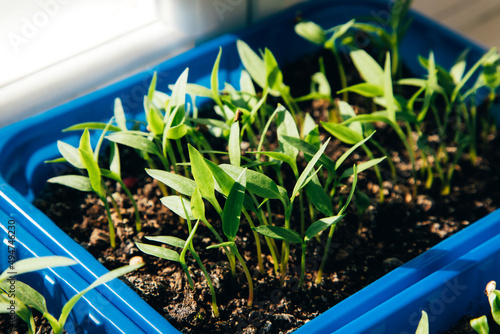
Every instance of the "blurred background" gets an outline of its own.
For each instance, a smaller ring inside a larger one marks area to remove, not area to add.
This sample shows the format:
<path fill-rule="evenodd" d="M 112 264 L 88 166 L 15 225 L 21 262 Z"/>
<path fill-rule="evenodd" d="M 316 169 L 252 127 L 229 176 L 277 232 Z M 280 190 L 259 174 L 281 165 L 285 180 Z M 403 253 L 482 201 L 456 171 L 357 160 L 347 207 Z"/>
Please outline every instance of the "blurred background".
<path fill-rule="evenodd" d="M 152 66 L 221 33 L 242 28 L 293 5 L 308 0 L 17 0 L 0 0 L 0 126 L 6 125 L 65 102 Z M 488 47 L 500 45 L 500 0 L 413 0 L 413 8 Z"/>

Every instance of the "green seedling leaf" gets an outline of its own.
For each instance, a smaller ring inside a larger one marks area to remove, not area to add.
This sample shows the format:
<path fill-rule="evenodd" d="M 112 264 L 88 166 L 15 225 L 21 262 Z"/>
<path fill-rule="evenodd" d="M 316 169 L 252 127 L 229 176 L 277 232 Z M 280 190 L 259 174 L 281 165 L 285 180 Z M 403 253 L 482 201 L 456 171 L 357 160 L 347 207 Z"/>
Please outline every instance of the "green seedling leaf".
<path fill-rule="evenodd" d="M 186 135 L 188 131 L 188 129 L 186 125 L 184 124 L 180 124 L 178 125 L 168 129 L 166 133 L 166 138 L 172 140 L 176 140 L 180 139 Z"/>
<path fill-rule="evenodd" d="M 299 150 L 293 146 L 285 142 L 282 138 L 284 136 L 294 137 L 295 138 L 300 139 L 300 137 L 295 120 L 291 113 L 284 107 L 280 104 L 277 109 L 278 110 L 277 117 L 277 133 L 280 146 L 283 153 L 287 155 L 295 162 L 299 152 Z"/>
<path fill-rule="evenodd" d="M 339 94 L 346 92 L 352 92 L 369 98 L 381 96 L 384 94 L 384 90 L 379 86 L 376 86 L 372 84 L 368 83 L 359 83 L 361 84 L 356 84 L 345 88 L 336 92 Z"/>
<path fill-rule="evenodd" d="M 301 188 L 305 186 L 307 183 L 306 184 L 306 179 L 308 179 L 309 175 L 328 145 L 330 140 L 330 137 L 316 153 L 309 162 L 298 179 L 292 192 L 292 197 L 290 198 L 293 198 L 297 195 Z"/>
<path fill-rule="evenodd" d="M 226 247 L 230 247 L 235 245 L 234 241 L 226 241 L 228 242 L 224 242 L 206 247 L 206 249 L 214 249 Z"/>
<path fill-rule="evenodd" d="M 74 131 L 78 131 L 87 129 L 92 130 L 103 130 L 107 127 L 107 123 L 97 122 L 86 122 L 84 123 L 80 123 L 69 127 L 62 130 L 62 132 Z M 113 132 L 118 132 L 122 130 L 119 127 L 111 125 L 110 127 L 109 125 L 108 131 Z"/>
<path fill-rule="evenodd" d="M 487 318 L 485 315 L 481 316 L 481 317 L 470 320 L 470 324 L 473 329 L 479 334 L 488 334 L 490 333 Z"/>
<path fill-rule="evenodd" d="M 257 232 L 267 237 L 285 241 L 293 243 L 302 243 L 302 239 L 299 233 L 295 231 L 286 228 L 269 225 L 262 225 L 252 229 Z"/>
<path fill-rule="evenodd" d="M 105 177 L 113 180 L 119 182 L 121 179 L 120 175 L 117 174 L 109 170 L 101 168 L 100 170 L 101 174 L 101 175 Z"/>
<path fill-rule="evenodd" d="M 311 78 L 311 83 L 312 85 L 316 84 L 317 86 L 317 93 L 324 98 L 329 99 L 330 99 L 332 95 L 331 92 L 331 88 L 327 78 L 323 72 L 316 72 Z"/>
<path fill-rule="evenodd" d="M 282 136 L 283 140 L 287 142 L 291 145 L 297 148 L 301 151 L 310 156 L 314 156 L 320 147 L 317 148 L 311 144 L 299 139 L 292 137 L 286 136 Z M 320 162 L 324 165 L 331 171 L 335 170 L 335 164 L 333 160 L 324 154 L 322 154 L 320 158 Z"/>
<path fill-rule="evenodd" d="M 38 292 L 32 288 L 28 285 L 16 279 L 15 285 L 16 293 L 16 299 L 26 306 L 33 308 L 37 310 L 43 314 L 48 313 L 45 298 Z M 0 288 L 5 291 L 9 291 L 11 285 L 8 281 L 4 281 L 0 283 Z"/>
<path fill-rule="evenodd" d="M 25 259 L 17 261 L 12 265 L 15 269 L 16 275 L 20 275 L 26 273 L 32 272 L 47 268 L 51 268 L 64 266 L 68 266 L 78 264 L 75 260 L 65 257 L 59 256 L 46 256 L 42 257 L 37 257 Z M 14 271 L 10 267 L 4 270 L 0 276 L 0 282 L 4 281 L 11 276 L 10 272 Z"/>
<path fill-rule="evenodd" d="M 159 152 L 155 144 L 150 140 L 144 137 L 127 132 L 117 132 L 115 133 L 109 134 L 106 138 L 111 141 L 120 144 L 127 146 L 152 154 L 158 155 Z"/>
<path fill-rule="evenodd" d="M 200 85 L 188 83 L 186 87 L 186 90 L 188 94 L 197 96 L 201 97 L 205 97 L 209 98 L 214 99 L 212 92 L 210 89 Z"/>
<path fill-rule="evenodd" d="M 264 198 L 273 199 L 277 199 L 281 198 L 281 195 L 277 185 L 272 179 L 265 175 L 259 172 L 247 169 L 246 170 L 246 188 L 250 192 L 260 197 Z M 222 164 L 218 166 L 234 180 L 238 178 L 245 169 L 244 168 L 226 164 Z"/>
<path fill-rule="evenodd" d="M 315 206 L 317 210 L 324 214 L 325 216 L 329 216 L 333 215 L 333 210 L 332 206 L 331 199 L 326 193 L 320 183 L 318 176 L 316 174 L 312 177 L 311 181 L 306 184 L 305 188 L 307 195 L 309 201 Z"/>
<path fill-rule="evenodd" d="M 338 215 L 342 215 L 345 211 L 350 203 L 354 194 L 356 188 L 358 176 L 357 178 L 359 171 L 356 165 L 354 165 L 353 168 L 353 174 L 354 176 L 350 192 L 346 201 L 344 205 L 339 212 Z"/>
<path fill-rule="evenodd" d="M 428 316 L 426 312 L 424 311 L 422 311 L 422 316 L 420 321 L 419 322 L 417 330 L 416 330 L 415 334 L 428 334 L 429 332 L 429 327 Z"/>
<path fill-rule="evenodd" d="M 146 169 L 146 171 L 150 176 L 159 181 L 163 183 L 181 194 L 191 197 L 193 194 L 196 187 L 196 182 L 190 179 L 180 175 L 161 170 L 151 169 Z"/>
<path fill-rule="evenodd" d="M 340 115 L 343 121 L 357 116 L 357 115 L 351 105 L 346 102 L 339 100 L 335 102 L 337 104 Z M 355 122 L 348 125 L 349 128 L 363 136 L 363 128 L 361 123 Z"/>
<path fill-rule="evenodd" d="M 64 176 L 59 176 L 48 179 L 47 182 L 60 184 L 84 192 L 89 192 L 93 191 L 93 189 L 89 178 L 85 176 L 75 175 L 62 175 Z"/>
<path fill-rule="evenodd" d="M 267 83 L 270 90 L 269 93 L 274 96 L 278 96 L 281 94 L 279 93 L 283 88 L 284 84 L 283 83 L 283 75 L 276 60 L 274 56 L 270 50 L 266 48 L 264 55 L 264 59 L 266 67 L 267 77 Z"/>
<path fill-rule="evenodd" d="M 255 96 L 256 94 L 255 88 L 251 77 L 247 71 L 243 70 L 241 71 L 240 82 L 240 91 L 246 93 L 251 96 Z"/>
<path fill-rule="evenodd" d="M 75 167 L 79 169 L 85 169 L 85 167 L 83 163 L 80 158 L 80 156 L 78 152 L 78 149 L 62 141 L 57 141 L 57 143 L 58 149 L 61 154 L 65 160 Z"/>
<path fill-rule="evenodd" d="M 156 109 L 151 101 L 145 95 L 144 100 L 144 107 L 146 114 L 146 120 L 149 127 L 148 128 L 153 135 L 157 136 L 163 133 L 165 125 L 162 114 Z"/>
<path fill-rule="evenodd" d="M 164 259 L 172 261 L 179 262 L 180 257 L 178 253 L 170 249 L 159 246 L 156 246 L 137 242 L 135 243 L 139 250 L 149 255 L 155 256 Z"/>
<path fill-rule="evenodd" d="M 152 101 L 154 95 L 155 89 L 156 91 L 157 76 L 157 72 L 155 71 L 152 78 L 150 85 L 148 89 L 148 93 L 147 98 L 148 100 Z"/>
<path fill-rule="evenodd" d="M 356 131 L 352 129 L 345 125 L 345 123 L 339 124 L 329 123 L 325 122 L 321 122 L 321 123 L 325 130 L 326 130 L 338 139 L 347 144 L 353 145 L 364 140 L 363 136 Z"/>
<path fill-rule="evenodd" d="M 234 241 L 239 228 L 241 213 L 243 208 L 243 204 L 245 196 L 246 184 L 246 174 L 247 170 L 245 168 L 236 180 L 232 187 L 230 192 L 227 198 L 226 203 L 222 212 L 222 223 L 223 231 L 226 236 L 230 241 Z"/>
<path fill-rule="evenodd" d="M 51 160 L 47 160 L 43 162 L 47 163 L 67 163 L 67 160 L 65 158 L 61 157 L 59 158 L 53 159 Z"/>
<path fill-rule="evenodd" d="M 189 70 L 190 69 L 186 68 L 179 77 L 176 82 L 172 90 L 172 92 L 169 103 L 169 109 L 173 109 L 177 106 L 181 106 L 185 105 L 185 100 L 187 83 Z"/>
<path fill-rule="evenodd" d="M 491 309 L 491 313 L 493 318 L 498 325 L 500 322 L 500 291 L 496 290 L 492 291 L 488 297 Z"/>
<path fill-rule="evenodd" d="M 228 196 L 231 189 L 234 183 L 234 179 L 230 176 L 219 166 L 207 159 L 205 159 L 205 162 L 212 172 L 215 179 L 218 187 L 220 188 L 216 190 L 218 191 L 223 194 L 223 195 Z"/>
<path fill-rule="evenodd" d="M 191 212 L 191 205 L 190 201 L 180 196 L 174 195 L 170 195 L 172 196 L 168 196 L 161 198 L 161 203 L 180 217 L 186 220 L 193 220 L 194 218 Z M 186 217 L 186 212 L 187 210 L 188 217 Z M 186 210 L 185 212 L 184 207 Z"/>
<path fill-rule="evenodd" d="M 244 42 L 238 39 L 237 46 L 238 52 L 243 65 L 252 78 L 262 89 L 266 88 L 267 84 L 267 78 L 266 65 L 263 59 L 262 59 Z"/>
<path fill-rule="evenodd" d="M 335 41 L 344 35 L 350 28 L 354 26 L 355 22 L 355 18 L 341 25 L 334 27 L 332 36 L 331 37 L 324 46 L 328 48 L 331 47 L 328 43 L 335 43 Z"/>
<path fill-rule="evenodd" d="M 83 162 L 87 170 L 92 187 L 93 190 L 102 198 L 104 197 L 104 193 L 101 184 L 101 176 L 100 169 L 94 157 L 90 142 L 90 137 L 88 129 L 86 129 L 83 134 L 80 140 L 80 145 L 78 149 L 80 156 L 81 161 Z"/>
<path fill-rule="evenodd" d="M 3 294 L 0 294 L 0 313 L 10 313 L 10 309 L 11 305 L 15 305 L 15 311 L 16 315 L 20 317 L 28 326 L 28 334 L 34 334 L 36 331 L 36 327 L 31 310 L 16 297 L 12 298 L 8 298 L 8 294 L 7 293 Z"/>
<path fill-rule="evenodd" d="M 205 160 L 201 154 L 192 146 L 189 143 L 188 147 L 193 177 L 203 197 L 204 197 L 212 203 L 217 202 L 215 198 L 214 189 L 214 179 L 213 175 L 211 171 L 205 162 Z"/>
<path fill-rule="evenodd" d="M 305 239 L 304 239 L 306 242 L 310 240 L 316 236 L 318 234 L 324 230 L 332 226 L 337 224 L 345 215 L 344 213 L 343 215 L 339 215 L 320 219 L 315 222 L 309 226 L 305 233 Z"/>
<path fill-rule="evenodd" d="M 222 53 L 222 49 L 220 46 L 219 51 L 217 57 L 212 70 L 211 77 L 211 91 L 213 98 L 218 105 L 222 105 L 222 102 L 219 95 L 219 86 L 218 73 L 220 61 Z"/>
<path fill-rule="evenodd" d="M 235 121 L 231 126 L 231 128 L 228 145 L 229 156 L 231 164 L 239 167 L 240 166 L 241 156 L 240 133 L 240 129 L 239 122 Z"/>
<path fill-rule="evenodd" d="M 365 51 L 362 49 L 358 49 L 350 52 L 349 54 L 354 64 L 360 75 L 365 81 L 367 83 L 377 87 L 382 87 L 384 82 L 384 71 L 380 65 Z"/>
<path fill-rule="evenodd" d="M 102 144 L 104 140 L 104 138 L 110 126 L 113 121 L 113 118 L 111 118 L 107 124 L 106 128 L 103 130 L 96 145 L 95 149 L 93 153 L 94 155 L 94 159 L 98 165 L 99 160 L 100 150 Z"/>
<path fill-rule="evenodd" d="M 357 173 L 359 173 L 376 165 L 386 159 L 386 157 L 381 157 L 364 162 L 357 165 Z M 354 172 L 353 168 L 348 168 L 350 169 L 345 170 L 341 176 L 340 179 L 347 178 L 354 174 Z"/>
<path fill-rule="evenodd" d="M 396 122 L 396 107 L 394 102 L 394 98 L 392 80 L 392 76 L 391 61 L 389 51 L 386 54 L 386 60 L 384 70 L 384 98 L 385 98 L 388 117 L 391 121 Z"/>
<path fill-rule="evenodd" d="M 114 118 L 119 128 L 123 131 L 127 131 L 126 120 L 126 119 L 123 107 L 120 98 L 116 98 L 114 102 Z"/>
<path fill-rule="evenodd" d="M 287 163 L 292 168 L 295 175 L 298 175 L 298 170 L 296 165 L 296 161 L 291 157 L 285 153 L 269 151 L 252 151 L 246 153 L 255 154 L 262 154 L 274 159 Z"/>
<path fill-rule="evenodd" d="M 464 75 L 465 71 L 465 67 L 467 66 L 467 56 L 469 53 L 470 49 L 465 49 L 458 57 L 454 64 L 450 70 L 450 74 L 453 79 L 454 84 L 458 84 Z"/>
<path fill-rule="evenodd" d="M 110 155 L 110 171 L 117 175 L 121 178 L 121 167 L 119 149 L 117 144 L 115 143 L 114 142 L 112 146 L 111 144 Z"/>
<path fill-rule="evenodd" d="M 194 192 L 191 199 L 191 211 L 194 219 L 200 220 L 204 220 L 205 218 L 205 205 L 199 188 L 197 187 Z"/>
<path fill-rule="evenodd" d="M 316 128 L 317 126 L 316 122 L 314 120 L 310 114 L 311 113 L 305 113 L 305 114 L 302 127 L 302 138 L 304 138 Z"/>
<path fill-rule="evenodd" d="M 373 136 L 376 131 L 373 131 L 370 135 L 365 138 L 357 143 L 349 149 L 349 150 L 342 154 L 342 156 L 336 161 L 335 165 L 334 170 L 337 170 L 341 165 L 347 158 L 355 150 L 366 142 Z"/>
<path fill-rule="evenodd" d="M 302 21 L 295 25 L 295 31 L 298 35 L 311 42 L 315 44 L 323 45 L 326 41 L 326 35 L 324 30 L 320 26 L 313 22 L 309 21 Z"/>
<path fill-rule="evenodd" d="M 304 140 L 305 142 L 312 145 L 316 150 L 320 148 L 321 144 L 319 130 L 319 128 L 317 124 L 305 137 Z"/>
<path fill-rule="evenodd" d="M 185 241 L 177 237 L 169 236 L 145 236 L 146 239 L 152 241 L 168 244 L 168 245 L 179 248 L 184 248 L 185 246 Z"/>
<path fill-rule="evenodd" d="M 95 282 L 85 289 L 76 295 L 71 298 L 63 307 L 59 321 L 61 332 L 63 327 L 70 312 L 74 306 L 78 301 L 84 294 L 98 286 L 106 283 L 116 278 L 142 267 L 145 263 L 140 263 L 140 264 L 121 267 L 113 270 L 102 276 L 98 278 Z"/>

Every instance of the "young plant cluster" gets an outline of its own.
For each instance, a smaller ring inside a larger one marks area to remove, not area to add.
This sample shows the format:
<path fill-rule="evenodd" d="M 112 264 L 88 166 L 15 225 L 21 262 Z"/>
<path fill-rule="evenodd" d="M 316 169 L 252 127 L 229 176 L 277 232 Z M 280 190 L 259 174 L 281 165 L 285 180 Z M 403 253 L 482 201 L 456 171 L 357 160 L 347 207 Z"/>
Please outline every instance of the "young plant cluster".
<path fill-rule="evenodd" d="M 388 23 L 389 32 L 375 24 L 360 23 L 353 21 L 325 30 L 313 22 L 307 21 L 299 22 L 296 26 L 297 33 L 309 41 L 332 51 L 339 67 L 339 72 L 343 101 L 337 102 L 328 123 L 323 124 L 324 128 L 341 141 L 350 144 L 357 143 L 365 137 L 375 122 L 382 122 L 391 127 L 402 143 L 413 168 L 414 194 L 417 190 L 417 180 L 421 181 L 427 189 L 431 189 L 438 178 L 441 195 L 449 195 L 453 176 L 463 153 L 467 153 L 473 166 L 477 164 L 477 149 L 492 129 L 489 117 L 478 118 L 478 106 L 481 102 L 489 107 L 494 103 L 497 89 L 500 85 L 499 54 L 494 47 L 472 65 L 467 64 L 467 50 L 460 55 L 454 65 L 448 70 L 436 63 L 434 52 L 430 52 L 427 58 L 419 57 L 420 64 L 427 73 L 426 78 L 402 78 L 402 68 L 399 58 L 399 45 L 411 21 L 405 16 L 412 1 L 395 1 L 393 13 Z M 348 86 L 338 51 L 342 46 L 361 77 L 361 82 Z M 315 76 L 318 89 L 301 99 L 321 98 L 331 99 L 323 65 Z M 364 113 L 355 113 L 347 106 L 348 92 L 365 97 L 371 107 Z M 361 34 L 369 39 L 378 56 L 374 58 L 367 51 L 357 47 L 356 37 Z M 393 180 L 396 180 L 396 170 L 391 159 L 387 159 Z M 383 154 L 388 156 L 384 147 L 372 139 L 371 143 Z M 410 94 L 399 93 L 403 87 L 414 92 Z M 383 181 L 377 166 L 379 182 Z M 382 192 L 379 199 L 384 200 Z"/>
<path fill-rule="evenodd" d="M 71 311 L 80 298 L 89 291 L 116 278 L 126 274 L 139 268 L 144 265 L 144 262 L 121 267 L 111 271 L 100 277 L 88 287 L 75 295 L 63 305 L 59 318 L 57 318 L 48 311 L 45 298 L 37 291 L 29 285 L 11 277 L 11 268 L 15 268 L 16 275 L 19 275 L 36 271 L 47 268 L 51 268 L 74 265 L 78 263 L 70 258 L 59 256 L 46 256 L 44 257 L 23 259 L 14 263 L 0 274 L 0 313 L 9 313 L 13 308 L 18 317 L 27 325 L 29 334 L 39 333 L 41 329 L 37 331 L 33 315 L 32 310 L 37 310 L 47 320 L 51 327 L 54 334 L 62 334 L 66 322 Z M 11 292 L 15 289 L 15 293 Z"/>
<path fill-rule="evenodd" d="M 119 150 L 125 146 L 136 150 L 149 167 L 145 171 L 157 181 L 163 194 L 162 203 L 180 217 L 179 224 L 186 224 L 187 237 L 183 239 L 172 236 L 146 236 L 147 240 L 158 244 L 137 243 L 137 247 L 145 253 L 179 263 L 186 275 L 190 288 L 195 288 L 186 256 L 191 255 L 202 271 L 212 294 L 213 315 L 219 316 L 216 293 L 211 277 L 200 256 L 203 251 L 196 242 L 199 230 L 205 228 L 212 237 L 211 249 L 222 249 L 236 280 L 238 264 L 243 269 L 249 290 L 248 305 L 253 303 L 253 277 L 244 257 L 240 254 L 241 236 L 245 228 L 253 234 L 259 272 L 264 273 L 263 252 L 270 254 L 275 275 L 286 285 L 292 246 L 300 250 L 300 286 L 304 284 L 308 244 L 320 242 L 326 244 L 315 281 L 321 283 L 335 229 L 342 220 L 355 193 L 359 173 L 373 166 L 380 185 L 380 201 L 384 200 L 382 172 L 378 163 L 386 160 L 392 177 L 396 180 L 396 169 L 386 149 L 376 140 L 375 123 L 382 122 L 392 128 L 402 142 L 412 164 L 416 190 L 418 174 L 425 178 L 425 187 L 432 188 L 435 175 L 439 177 L 442 194 L 449 194 L 453 172 L 462 152 L 468 151 L 474 163 L 478 136 L 476 112 L 477 91 L 484 86 L 490 88 L 489 102 L 493 103 L 496 89 L 500 83 L 497 75 L 498 56 L 495 50 L 490 51 L 467 71 L 464 53 L 449 72 L 437 65 L 432 54 L 420 60 L 428 74 L 425 79 L 402 79 L 398 46 L 407 28 L 405 15 L 411 1 L 396 1 L 400 9 L 391 19 L 389 32 L 379 27 L 354 21 L 325 30 L 312 22 L 302 21 L 297 24 L 295 31 L 310 41 L 331 50 L 339 70 L 342 100 L 336 99 L 321 59 L 320 71 L 312 76 L 311 91 L 307 96 L 294 97 L 272 52 L 267 48 L 257 53 L 243 41 L 236 42 L 243 68 L 238 88 L 228 83 L 220 91 L 218 74 L 222 51 L 218 53 L 212 70 L 210 88 L 188 82 L 189 69 L 185 70 L 171 87 L 171 95 L 156 91 L 156 74 L 144 99 L 145 122 L 126 119 L 120 100 L 115 101 L 114 115 L 108 123 L 84 123 L 69 127 L 67 131 L 83 131 L 78 149 L 64 142 L 57 143 L 62 157 L 52 162 L 66 161 L 78 169 L 79 175 L 58 176 L 48 181 L 96 193 L 105 206 L 109 222 L 111 246 L 115 248 L 114 225 L 108 200 L 118 211 L 104 179 L 110 179 L 119 183 L 136 209 L 136 230 L 141 230 L 141 217 L 133 198 L 122 179 Z M 326 99 L 333 104 L 328 120 L 320 123 L 300 108 L 301 102 L 314 99 Z M 355 47 L 353 33 L 363 30 L 378 50 L 383 50 L 381 59 L 375 59 L 366 51 Z M 341 47 L 345 47 L 363 82 L 349 85 L 340 56 Z M 349 147 L 335 162 L 327 153 L 331 138 L 325 139 L 323 133 L 330 133 Z M 350 94 L 360 94 L 370 100 L 371 112 L 360 113 L 348 103 Z M 214 117 L 201 117 L 195 101 L 197 97 L 213 101 Z M 359 147 L 369 159 L 344 169 L 343 164 Z M 104 166 L 99 158 L 100 148 L 106 138 L 110 151 L 109 165 Z M 399 85 L 416 87 L 411 96 L 402 96 L 394 91 Z M 90 131 L 101 131 L 97 144 L 92 149 Z M 213 148 L 211 137 L 217 137 L 223 144 Z M 476 82 L 471 89 L 466 84 L 478 73 Z M 385 156 L 376 159 L 373 149 Z M 417 168 L 417 157 L 422 161 L 422 169 Z M 350 185 L 348 193 L 338 190 Z M 455 151 L 449 151 L 449 144 L 455 144 Z"/>

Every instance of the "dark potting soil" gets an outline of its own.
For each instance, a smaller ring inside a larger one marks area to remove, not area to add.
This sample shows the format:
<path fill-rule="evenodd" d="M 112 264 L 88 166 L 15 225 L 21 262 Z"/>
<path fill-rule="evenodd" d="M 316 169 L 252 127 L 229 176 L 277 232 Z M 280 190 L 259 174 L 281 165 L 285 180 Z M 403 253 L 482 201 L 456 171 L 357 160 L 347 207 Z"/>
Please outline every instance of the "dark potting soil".
<path fill-rule="evenodd" d="M 456 172 L 450 196 L 440 196 L 439 191 L 428 191 L 419 185 L 417 198 L 412 197 L 411 167 L 404 157 L 391 150 L 391 156 L 397 167 L 398 184 L 394 185 L 390 179 L 384 180 L 383 189 L 386 200 L 382 203 L 378 202 L 379 187 L 372 169 L 359 175 L 358 188 L 369 196 L 370 204 L 365 212 L 358 216 L 356 205 L 351 205 L 348 214 L 335 233 L 331 252 L 322 284 L 315 284 L 314 280 L 324 248 L 325 236 L 309 244 L 305 285 L 302 289 L 298 288 L 300 249 L 292 247 L 289 271 L 285 286 L 281 287 L 274 273 L 270 256 L 264 255 L 265 274 L 259 274 L 253 236 L 247 222 L 243 219 L 236 243 L 253 273 L 255 289 L 254 307 L 247 307 L 248 287 L 241 269 L 236 280 L 231 277 L 227 259 L 221 251 L 204 249 L 215 242 L 208 230 L 201 227 L 193 242 L 210 273 L 216 289 L 220 313 L 219 319 L 212 316 L 209 290 L 202 274 L 191 258 L 189 263 L 195 284 L 195 290 L 191 291 L 180 265 L 143 254 L 137 248 L 133 242 L 147 242 L 145 235 L 171 235 L 186 239 L 188 226 L 159 202 L 162 195 L 155 181 L 145 175 L 137 157 L 122 158 L 123 168 L 127 168 L 126 160 L 135 162 L 133 168 L 125 173 L 137 179 L 137 183 L 131 187 L 143 220 L 143 231 L 137 234 L 134 230 L 132 206 L 119 187 L 109 184 L 123 217 L 121 222 L 113 215 L 117 231 L 117 249 L 110 248 L 105 210 L 97 197 L 48 183 L 45 190 L 34 204 L 46 214 L 110 270 L 128 263 L 133 256 L 141 255 L 147 263 L 143 268 L 126 276 L 123 280 L 129 285 L 147 302 L 176 327 L 186 333 L 288 333 L 395 268 L 412 259 L 445 238 L 495 210 L 500 198 L 500 179 L 495 171 L 500 169 L 500 157 L 497 149 L 499 139 L 491 135 L 487 147 L 480 150 L 478 166 L 472 167 L 465 154 Z M 378 139 L 384 144 L 394 143 L 392 131 L 381 124 Z M 327 150 L 333 158 L 337 157 L 347 148 L 334 139 Z M 279 226 L 282 219 L 278 203 L 273 203 L 277 209 L 274 219 Z M 351 166 L 354 160 L 367 158 L 357 152 L 344 166 Z M 316 101 L 314 113 L 319 113 L 325 104 Z M 261 239 L 264 254 L 269 253 Z M 220 227 L 220 222 L 212 221 L 215 226 Z M 340 191 L 348 193 L 349 186 Z"/>
<path fill-rule="evenodd" d="M 0 333 L 11 334 L 23 334 L 28 333 L 28 327 L 21 319 L 16 317 L 15 321 L 11 322 L 10 316 L 7 314 L 3 314 L 0 318 Z M 46 318 L 42 317 L 40 313 L 35 310 L 34 313 L 34 322 L 37 329 L 36 334 L 51 334 L 52 330 L 49 323 Z M 66 330 L 63 330 L 63 334 L 67 334 Z"/>

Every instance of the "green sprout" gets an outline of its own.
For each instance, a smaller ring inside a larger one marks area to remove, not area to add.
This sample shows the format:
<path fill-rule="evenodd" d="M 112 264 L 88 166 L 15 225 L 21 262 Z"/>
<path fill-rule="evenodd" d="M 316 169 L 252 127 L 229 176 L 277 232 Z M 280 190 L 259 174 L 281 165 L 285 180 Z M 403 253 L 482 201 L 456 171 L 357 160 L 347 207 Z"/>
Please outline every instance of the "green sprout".
<path fill-rule="evenodd" d="M 110 197 L 117 213 L 120 214 L 116 204 L 103 180 L 103 176 L 112 176 L 117 173 L 106 170 L 101 171 L 98 162 L 99 151 L 106 128 L 101 136 L 94 152 L 91 146 L 89 130 L 86 127 L 80 139 L 80 144 L 78 148 L 72 146 L 61 141 L 58 142 L 58 146 L 63 158 L 50 161 L 55 162 L 67 161 L 75 167 L 81 170 L 86 170 L 88 176 L 78 175 L 67 175 L 57 176 L 49 179 L 48 182 L 61 184 L 85 192 L 94 192 L 101 200 L 104 204 L 108 220 L 110 243 L 111 247 L 116 248 L 115 235 L 115 229 L 109 205 L 107 199 L 108 195 Z"/>
<path fill-rule="evenodd" d="M 422 310 L 422 315 L 420 320 L 416 331 L 415 334 L 429 334 L 429 323 L 428 316 L 426 312 Z"/>
<path fill-rule="evenodd" d="M 58 319 L 48 312 L 45 298 L 38 292 L 28 285 L 20 281 L 16 280 L 16 295 L 14 299 L 9 295 L 10 285 L 8 280 L 10 276 L 8 267 L 0 276 L 0 306 L 1 312 L 9 312 L 8 307 L 14 302 L 16 314 L 28 325 L 28 334 L 34 334 L 36 330 L 33 316 L 31 309 L 39 311 L 47 320 L 52 328 L 53 334 L 61 334 L 71 310 L 82 296 L 89 291 L 118 277 L 126 274 L 139 268 L 145 264 L 143 262 L 138 264 L 126 266 L 113 270 L 97 279 L 94 283 L 71 298 L 63 307 L 60 315 Z M 31 258 L 17 261 L 12 265 L 15 267 L 17 275 L 36 271 L 47 268 L 75 265 L 77 262 L 69 258 L 58 256 L 49 256 L 38 258 Z"/>
<path fill-rule="evenodd" d="M 490 281 L 487 285 L 485 291 L 488 301 L 490 305 L 491 313 L 493 319 L 496 324 L 500 325 L 500 291 L 496 289 L 496 281 Z M 489 334 L 489 328 L 487 318 L 484 314 L 483 316 L 473 319 L 470 322 L 471 327 L 479 334 Z"/>
<path fill-rule="evenodd" d="M 310 21 L 300 21 L 295 27 L 296 33 L 305 39 L 315 44 L 322 45 L 327 49 L 331 51 L 337 64 L 341 85 L 341 89 L 347 88 L 347 79 L 344 67 L 341 60 L 338 48 L 341 41 L 346 35 L 350 28 L 354 26 L 356 20 L 352 20 L 344 24 L 336 26 L 327 30 L 325 30 L 315 23 Z M 342 91 L 344 101 L 348 100 L 347 91 Z M 328 33 L 332 35 L 328 39 L 327 37 Z"/>

